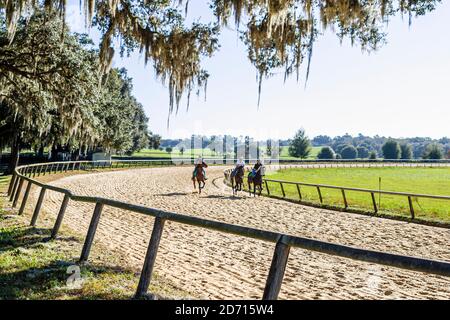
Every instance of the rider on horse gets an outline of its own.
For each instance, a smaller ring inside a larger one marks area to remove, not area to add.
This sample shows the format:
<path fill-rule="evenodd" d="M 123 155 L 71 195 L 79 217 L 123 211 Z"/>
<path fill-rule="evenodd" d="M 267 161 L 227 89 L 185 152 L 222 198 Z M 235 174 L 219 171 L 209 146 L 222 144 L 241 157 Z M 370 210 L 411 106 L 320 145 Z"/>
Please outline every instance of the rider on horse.
<path fill-rule="evenodd" d="M 243 167 L 241 168 L 245 167 L 245 161 L 244 163 L 242 156 L 237 162 L 234 169 L 233 170 L 231 174 L 231 176 L 235 176 L 237 173 L 239 169 L 239 168 Z"/>
<path fill-rule="evenodd" d="M 197 174 L 197 171 L 200 167 L 203 173 L 204 180 L 207 180 L 206 173 L 205 169 L 203 168 L 207 167 L 207 165 L 203 160 L 201 156 L 198 156 L 198 157 L 195 162 L 195 167 L 193 173 L 192 179 L 196 179 L 195 178 Z"/>
<path fill-rule="evenodd" d="M 258 159 L 251 172 L 252 177 L 262 178 L 260 177 L 264 175 L 265 175 L 264 168 L 264 166 L 259 159 Z"/>

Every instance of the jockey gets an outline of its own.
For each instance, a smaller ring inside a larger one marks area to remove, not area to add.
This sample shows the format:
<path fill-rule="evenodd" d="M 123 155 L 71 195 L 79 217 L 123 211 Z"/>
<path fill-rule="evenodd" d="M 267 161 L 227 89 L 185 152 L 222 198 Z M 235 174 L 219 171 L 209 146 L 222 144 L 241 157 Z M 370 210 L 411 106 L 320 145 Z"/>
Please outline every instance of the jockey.
<path fill-rule="evenodd" d="M 235 166 L 235 167 L 232 172 L 232 176 L 236 175 L 236 172 L 237 174 L 239 168 L 241 167 L 245 167 L 245 163 L 242 157 L 237 161 L 237 162 Z"/>
<path fill-rule="evenodd" d="M 204 178 L 204 180 L 207 180 L 206 173 L 204 167 L 207 167 L 207 165 L 203 160 L 201 156 L 198 156 L 194 163 L 195 167 L 193 172 L 193 176 L 192 179 L 195 179 L 197 171 L 197 166 L 201 165 L 202 167 L 203 174 Z"/>
<path fill-rule="evenodd" d="M 252 176 L 254 177 L 259 173 L 260 176 L 265 175 L 264 168 L 264 166 L 260 160 L 261 159 L 257 159 L 257 161 L 252 170 Z"/>

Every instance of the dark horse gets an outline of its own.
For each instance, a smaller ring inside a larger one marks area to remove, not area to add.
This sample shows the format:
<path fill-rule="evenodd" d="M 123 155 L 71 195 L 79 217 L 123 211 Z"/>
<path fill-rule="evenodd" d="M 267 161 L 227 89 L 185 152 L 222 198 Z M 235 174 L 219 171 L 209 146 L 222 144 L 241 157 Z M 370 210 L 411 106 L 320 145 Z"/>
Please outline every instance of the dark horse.
<path fill-rule="evenodd" d="M 206 163 L 201 163 L 203 164 L 197 164 L 195 168 L 195 175 L 192 179 L 194 187 L 195 190 L 196 188 L 196 181 L 198 182 L 199 188 L 199 194 L 200 194 L 205 185 L 205 181 L 203 172 L 203 168 L 207 168 L 208 167 Z"/>
<path fill-rule="evenodd" d="M 232 172 L 231 180 L 233 192 L 233 195 L 237 194 L 238 191 L 242 191 L 242 189 L 244 178 L 244 168 L 243 166 L 239 166 L 234 174 Z"/>
<path fill-rule="evenodd" d="M 249 194 L 251 195 L 251 187 L 253 183 L 253 195 L 256 196 L 256 187 L 258 187 L 259 191 L 258 196 L 261 196 L 262 190 L 263 189 L 262 185 L 263 179 L 262 181 L 262 176 L 260 170 L 258 170 L 254 176 L 253 176 L 252 172 L 249 172 L 248 177 Z"/>

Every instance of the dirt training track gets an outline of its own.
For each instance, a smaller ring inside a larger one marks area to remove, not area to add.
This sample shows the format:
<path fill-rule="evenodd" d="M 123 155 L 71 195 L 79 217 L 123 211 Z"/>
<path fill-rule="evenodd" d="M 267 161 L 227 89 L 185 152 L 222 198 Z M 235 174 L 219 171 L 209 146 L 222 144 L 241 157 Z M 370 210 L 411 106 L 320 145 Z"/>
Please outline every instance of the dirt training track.
<path fill-rule="evenodd" d="M 140 169 L 72 176 L 55 181 L 51 184 L 66 188 L 79 195 L 95 195 L 189 215 L 269 230 L 368 249 L 440 260 L 450 261 L 450 230 L 384 219 L 308 207 L 280 200 L 265 198 L 252 198 L 243 193 L 236 197 L 222 183 L 224 167 L 209 167 L 207 184 L 201 195 L 194 192 L 191 180 L 192 168 L 182 167 Z M 191 293 L 193 297 L 228 299 L 234 298 L 261 299 L 273 252 L 274 244 L 179 224 L 167 221 L 164 231 L 154 271 L 171 281 L 179 288 Z M 450 278 L 442 277 L 388 267 L 292 248 L 280 295 L 282 299 L 396 299 L 400 298 L 439 299 L 450 299 Z M 133 266 L 140 271 L 154 221 L 152 217 L 106 207 L 103 212 L 95 239 L 125 257 L 124 265 Z M 70 202 L 62 225 L 86 235 L 94 205 Z M 43 208 L 56 216 L 61 204 L 62 195 L 48 191 Z"/>

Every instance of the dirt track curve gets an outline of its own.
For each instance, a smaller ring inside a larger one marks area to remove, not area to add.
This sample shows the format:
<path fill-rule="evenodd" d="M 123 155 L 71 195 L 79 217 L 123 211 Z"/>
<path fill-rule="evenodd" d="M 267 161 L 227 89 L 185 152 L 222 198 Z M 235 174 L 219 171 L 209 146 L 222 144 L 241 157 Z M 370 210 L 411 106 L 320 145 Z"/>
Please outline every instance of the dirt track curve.
<path fill-rule="evenodd" d="M 224 167 L 210 167 L 208 171 L 209 179 L 202 195 L 195 193 L 189 180 L 192 168 L 172 167 L 107 172 L 66 177 L 51 183 L 69 189 L 78 195 L 95 195 L 190 215 L 242 225 L 260 228 L 347 245 L 393 253 L 450 261 L 450 230 L 384 219 L 308 207 L 284 201 L 266 198 L 252 198 L 242 194 L 238 197 L 232 197 L 230 189 L 223 187 L 222 179 Z M 273 252 L 274 244 L 179 224 L 167 221 L 163 234 L 155 268 L 158 274 L 172 281 L 181 289 L 191 293 L 196 298 L 210 298 L 229 299 L 236 298 L 261 299 Z M 292 248 L 280 296 L 285 299 L 431 299 L 450 299 L 450 278 L 408 271 Z M 134 266 L 140 271 L 153 224 L 153 218 L 133 213 L 106 207 L 103 212 L 95 240 L 127 257 L 123 264 Z M 93 205 L 70 202 L 63 224 L 77 232 L 86 233 L 93 210 Z M 44 202 L 44 210 L 57 214 L 63 196 L 49 191 Z"/>

